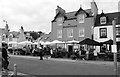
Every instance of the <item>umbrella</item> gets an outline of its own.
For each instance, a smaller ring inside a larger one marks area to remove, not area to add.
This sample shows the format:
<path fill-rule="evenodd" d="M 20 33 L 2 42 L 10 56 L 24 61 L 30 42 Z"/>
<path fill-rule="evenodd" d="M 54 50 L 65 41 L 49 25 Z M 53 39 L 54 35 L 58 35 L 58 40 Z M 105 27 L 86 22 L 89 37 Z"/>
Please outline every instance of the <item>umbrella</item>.
<path fill-rule="evenodd" d="M 34 42 L 33 45 L 37 45 L 38 43 L 39 42 Z"/>
<path fill-rule="evenodd" d="M 79 41 L 73 40 L 71 41 L 66 42 L 68 43 L 79 43 Z"/>
<path fill-rule="evenodd" d="M 108 44 L 112 45 L 113 44 L 113 40 L 110 39 L 110 40 L 103 42 L 100 43 L 102 44 Z"/>
<path fill-rule="evenodd" d="M 82 41 L 77 44 L 81 44 L 94 45 L 100 45 L 100 43 L 91 39 L 87 38 Z"/>
<path fill-rule="evenodd" d="M 55 40 L 51 42 L 51 44 L 55 44 L 62 43 L 66 43 L 58 40 Z"/>
<path fill-rule="evenodd" d="M 46 42 L 42 41 L 39 41 L 40 44 L 44 44 Z"/>
<path fill-rule="evenodd" d="M 9 44 L 16 44 L 18 43 L 14 41 L 10 41 L 10 42 L 7 43 Z"/>

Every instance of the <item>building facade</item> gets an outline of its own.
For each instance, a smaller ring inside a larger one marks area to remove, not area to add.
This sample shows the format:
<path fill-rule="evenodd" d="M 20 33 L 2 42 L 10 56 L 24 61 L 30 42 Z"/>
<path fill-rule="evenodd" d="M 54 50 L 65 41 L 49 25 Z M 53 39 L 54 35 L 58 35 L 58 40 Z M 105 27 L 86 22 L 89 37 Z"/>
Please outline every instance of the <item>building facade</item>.
<path fill-rule="evenodd" d="M 80 41 L 86 38 L 92 38 L 93 36 L 93 28 L 96 16 L 98 12 L 98 9 L 96 4 L 93 0 L 93 2 L 91 2 L 91 9 L 88 9 L 84 10 L 80 5 L 80 7 L 78 11 L 71 12 L 67 12 L 66 14 L 65 10 L 58 6 L 56 10 L 56 17 L 55 15 L 53 22 L 52 20 L 52 25 L 51 36 L 52 40 L 56 40 L 65 41 L 75 40 Z"/>
<path fill-rule="evenodd" d="M 82 41 L 83 40 L 86 38 L 94 39 L 93 38 L 93 29 L 96 17 L 96 16 L 98 13 L 98 9 L 95 1 L 93 0 L 91 3 L 91 7 L 90 9 L 86 9 L 84 10 L 80 5 L 80 8 L 76 11 L 71 12 L 67 12 L 63 9 L 61 7 L 57 6 L 56 13 L 56 17 L 55 15 L 53 22 L 52 20 L 52 24 L 51 37 L 52 41 L 57 40 L 66 42 L 74 40 L 78 41 Z M 66 47 L 64 48 L 68 50 L 66 51 L 73 51 L 73 49 L 80 47 L 76 44 L 72 45 L 74 44 L 67 44 L 63 47 Z M 61 46 L 63 46 L 62 44 Z"/>

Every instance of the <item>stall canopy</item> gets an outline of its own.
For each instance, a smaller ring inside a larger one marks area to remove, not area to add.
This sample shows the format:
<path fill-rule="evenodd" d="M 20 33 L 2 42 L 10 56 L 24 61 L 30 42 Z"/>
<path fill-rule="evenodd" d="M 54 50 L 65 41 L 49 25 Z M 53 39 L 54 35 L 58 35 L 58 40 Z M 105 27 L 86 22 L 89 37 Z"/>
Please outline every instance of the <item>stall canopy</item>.
<path fill-rule="evenodd" d="M 17 44 L 26 45 L 31 45 L 33 43 L 30 41 L 24 41 Z"/>
<path fill-rule="evenodd" d="M 52 43 L 48 41 L 47 41 L 42 44 L 44 45 L 50 45 Z"/>
<path fill-rule="evenodd" d="M 58 40 L 55 40 L 51 42 L 51 44 L 55 44 L 66 43 Z"/>
<path fill-rule="evenodd" d="M 79 41 L 73 40 L 71 41 L 66 42 L 68 43 L 79 43 Z"/>
<path fill-rule="evenodd" d="M 94 40 L 87 38 L 83 40 L 78 43 L 78 44 L 82 44 L 93 45 L 100 45 L 100 43 Z"/>

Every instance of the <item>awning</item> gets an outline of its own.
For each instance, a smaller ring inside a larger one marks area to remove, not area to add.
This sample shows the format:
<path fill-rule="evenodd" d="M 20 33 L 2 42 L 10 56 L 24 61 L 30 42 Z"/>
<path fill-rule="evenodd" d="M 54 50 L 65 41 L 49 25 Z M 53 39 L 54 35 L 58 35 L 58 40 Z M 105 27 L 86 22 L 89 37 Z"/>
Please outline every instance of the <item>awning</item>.
<path fill-rule="evenodd" d="M 78 44 L 82 44 L 93 45 L 100 45 L 100 43 L 94 40 L 87 38 L 83 40 L 78 43 Z"/>

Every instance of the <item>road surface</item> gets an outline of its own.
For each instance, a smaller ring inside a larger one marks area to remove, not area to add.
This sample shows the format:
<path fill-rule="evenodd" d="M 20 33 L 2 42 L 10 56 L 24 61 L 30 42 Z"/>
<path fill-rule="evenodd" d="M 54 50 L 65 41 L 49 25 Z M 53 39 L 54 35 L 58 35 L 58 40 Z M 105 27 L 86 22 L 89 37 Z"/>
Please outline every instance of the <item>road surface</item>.
<path fill-rule="evenodd" d="M 9 69 L 12 70 L 13 70 L 14 63 L 15 64 L 17 64 L 17 68 L 18 72 L 24 73 L 30 75 L 112 75 L 116 74 L 114 72 L 114 66 L 112 65 L 96 64 L 92 64 L 77 62 L 68 62 L 60 61 L 44 60 L 39 60 L 39 58 L 28 58 L 16 57 L 12 57 L 11 55 Z"/>

